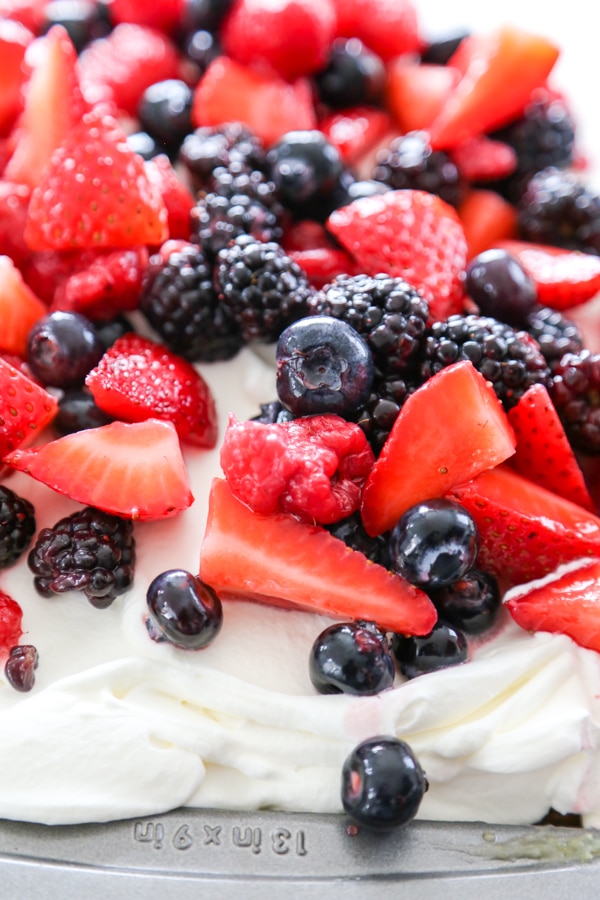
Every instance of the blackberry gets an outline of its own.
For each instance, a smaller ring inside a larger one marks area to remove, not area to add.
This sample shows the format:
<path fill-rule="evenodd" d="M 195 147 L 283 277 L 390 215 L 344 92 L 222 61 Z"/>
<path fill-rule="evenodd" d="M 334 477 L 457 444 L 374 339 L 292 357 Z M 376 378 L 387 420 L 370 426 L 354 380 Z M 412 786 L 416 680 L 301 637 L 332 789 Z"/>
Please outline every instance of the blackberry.
<path fill-rule="evenodd" d="M 21 497 L 9 488 L 0 484 L 0 568 L 5 568 L 13 564 L 21 555 L 29 544 L 36 530 L 35 514 L 33 505 L 27 500 Z"/>
<path fill-rule="evenodd" d="M 573 447 L 591 455 L 600 455 L 600 354 L 595 354 L 586 349 L 578 353 L 564 355 L 555 367 L 551 391 L 552 399 L 563 424 L 568 438 Z"/>
<path fill-rule="evenodd" d="M 600 195 L 582 181 L 575 173 L 554 167 L 550 167 L 539 172 L 530 180 L 518 206 L 518 228 L 522 239 L 600 255 Z"/>
<path fill-rule="evenodd" d="M 35 544 L 28 556 L 28 565 L 34 576 L 34 586 L 41 595 L 47 597 L 73 590 L 82 590 L 92 605 L 98 608 L 104 608 L 110 605 L 117 596 L 127 591 L 133 583 L 135 560 L 135 543 L 132 521 L 115 516 L 92 507 L 87 507 L 60 520 L 51 528 L 42 529 L 39 533 Z"/>
<path fill-rule="evenodd" d="M 372 537 L 364 529 L 360 513 L 356 512 L 350 516 L 325 527 L 335 537 L 341 540 L 350 548 L 361 552 L 371 561 L 389 568 L 389 556 L 388 533 Z"/>
<path fill-rule="evenodd" d="M 316 74 L 314 80 L 320 101 L 335 109 L 343 109 L 364 104 L 377 104 L 381 100 L 386 80 L 386 72 L 384 64 L 380 57 L 370 50 L 357 38 L 347 38 L 341 37 L 334 40 L 331 46 L 328 60 L 325 68 Z"/>
<path fill-rule="evenodd" d="M 388 147 L 382 149 L 378 152 L 372 177 L 394 189 L 414 189 L 423 190 L 437 195 L 454 207 L 458 206 L 465 194 L 466 186 L 455 163 L 445 151 L 432 149 L 426 132 L 413 131 L 394 139 Z"/>
<path fill-rule="evenodd" d="M 516 331 L 510 326 L 489 317 L 455 314 L 444 321 L 434 322 L 430 328 L 424 345 L 424 358 L 420 368 L 421 380 L 425 381 L 445 367 L 460 360 L 469 360 L 491 384 L 506 410 L 513 407 L 528 388 L 538 382 L 549 388 L 551 381 L 550 371 L 545 359 L 533 339 L 526 332 Z"/>
<path fill-rule="evenodd" d="M 258 242 L 249 235 L 241 235 L 228 247 L 218 253 L 215 269 L 215 282 L 221 303 L 241 329 L 244 341 L 274 342 L 289 324 L 307 315 L 309 300 L 315 292 L 303 270 L 287 255 L 277 242 Z"/>
<path fill-rule="evenodd" d="M 355 420 L 365 434 L 374 452 L 378 456 L 405 402 L 421 383 L 416 373 L 404 378 L 393 376 L 384 377 L 381 373 L 376 371 L 371 393 L 365 405 L 358 413 Z"/>
<path fill-rule="evenodd" d="M 237 354 L 243 343 L 240 330 L 223 305 L 219 303 L 212 279 L 212 270 L 201 250 L 191 244 L 169 254 L 165 261 L 158 256 L 151 259 L 140 297 L 140 309 L 169 348 L 191 362 L 210 362 L 228 360 Z"/>
<path fill-rule="evenodd" d="M 256 416 L 252 417 L 252 421 L 257 421 L 263 424 L 280 424 L 285 422 L 292 421 L 295 417 L 293 413 L 288 409 L 278 400 L 274 400 L 260 405 L 260 412 Z"/>
<path fill-rule="evenodd" d="M 265 149 L 259 138 L 248 128 L 240 123 L 227 123 L 220 126 L 207 126 L 199 128 L 185 137 L 179 151 L 178 158 L 187 170 L 191 178 L 194 187 L 198 190 L 206 188 L 215 169 L 235 165 L 248 171 L 265 170 Z"/>
<path fill-rule="evenodd" d="M 524 328 L 537 342 L 551 371 L 554 372 L 557 364 L 565 354 L 578 354 L 583 348 L 583 336 L 577 324 L 558 311 L 546 306 L 536 305 L 525 319 Z"/>

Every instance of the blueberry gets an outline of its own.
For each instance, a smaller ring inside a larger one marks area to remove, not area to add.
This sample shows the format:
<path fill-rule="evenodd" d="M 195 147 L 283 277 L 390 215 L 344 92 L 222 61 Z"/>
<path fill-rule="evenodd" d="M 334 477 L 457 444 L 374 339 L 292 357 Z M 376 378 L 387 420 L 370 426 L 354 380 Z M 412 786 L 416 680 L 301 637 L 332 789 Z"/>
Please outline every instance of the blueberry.
<path fill-rule="evenodd" d="M 212 642 L 219 632 L 222 624 L 222 608 L 220 600 L 212 588 L 190 573 L 183 570 L 173 569 L 159 574 L 150 584 L 147 591 L 147 604 L 156 626 L 173 645 L 185 649 L 202 649 Z"/>
<path fill-rule="evenodd" d="M 200 76 L 204 73 L 210 64 L 221 52 L 220 46 L 214 34 L 207 30 L 200 29 L 192 33 L 188 38 L 185 47 L 185 51 L 188 58 L 194 62 L 198 68 Z"/>
<path fill-rule="evenodd" d="M 138 109 L 139 119 L 144 130 L 172 156 L 176 154 L 184 138 L 192 131 L 191 114 L 193 91 L 186 83 L 178 79 L 167 79 L 150 85 L 143 93 Z"/>
<path fill-rule="evenodd" d="M 111 422 L 112 418 L 98 407 L 92 394 L 86 387 L 66 389 L 58 402 L 58 410 L 53 425 L 61 435 L 65 435 L 88 429 L 105 425 Z"/>
<path fill-rule="evenodd" d="M 430 596 L 442 617 L 468 634 L 479 634 L 489 629 L 496 619 L 501 605 L 500 591 L 496 580 L 492 575 L 473 569 L 465 574 L 461 579 L 436 591 L 431 591 Z"/>
<path fill-rule="evenodd" d="M 184 0 L 182 14 L 182 26 L 188 32 L 200 29 L 216 32 L 233 3 L 233 0 Z"/>
<path fill-rule="evenodd" d="M 309 659 L 309 672 L 312 684 L 321 694 L 344 693 L 358 695 L 370 695 L 378 693 L 393 686 L 395 671 L 394 662 L 386 635 L 371 623 L 356 622 L 335 624 L 325 629 L 314 642 Z"/>
<path fill-rule="evenodd" d="M 344 810 L 356 823 L 374 831 L 386 831 L 408 824 L 415 816 L 428 786 L 426 776 L 408 744 L 393 737 L 379 736 L 364 741 L 357 746 L 345 760 L 342 771 L 341 797 Z"/>
<path fill-rule="evenodd" d="M 329 59 L 325 68 L 315 76 L 315 82 L 320 99 L 330 107 L 340 109 L 366 104 L 377 103 L 381 98 L 386 78 L 384 65 L 380 57 L 367 48 L 358 38 L 338 38 L 332 43 Z"/>
<path fill-rule="evenodd" d="M 104 349 L 92 322 L 78 313 L 62 311 L 55 311 L 43 317 L 35 323 L 29 334 L 27 348 L 27 361 L 33 373 L 44 385 L 62 388 L 78 387 L 82 385 L 86 375 L 97 364 L 103 353 Z"/>
<path fill-rule="evenodd" d="M 88 43 L 107 34 L 110 29 L 107 22 L 103 18 L 102 11 L 97 3 L 92 0 L 51 0 L 43 6 L 42 12 L 41 33 L 45 34 L 55 25 L 61 25 L 66 31 L 77 52 L 80 53 Z"/>
<path fill-rule="evenodd" d="M 299 320 L 286 328 L 279 337 L 276 354 L 276 384 L 279 400 L 296 415 L 334 413 L 344 417 L 351 417 L 366 401 L 369 395 L 374 375 L 374 365 L 370 349 L 358 332 L 342 320 L 327 316 L 310 316 Z"/>
<path fill-rule="evenodd" d="M 268 152 L 267 159 L 270 180 L 275 183 L 279 191 L 282 202 L 292 207 L 300 206 L 316 198 L 330 194 L 337 185 L 344 170 L 344 166 L 339 151 L 319 130 L 303 130 L 286 133 Z"/>
<path fill-rule="evenodd" d="M 146 131 L 137 131 L 127 136 L 127 142 L 131 149 L 145 160 L 150 160 L 164 152 L 164 148 L 157 143 Z"/>
<path fill-rule="evenodd" d="M 414 636 L 394 635 L 391 640 L 392 650 L 400 671 L 405 677 L 411 679 L 429 673 L 463 663 L 468 659 L 468 648 L 465 636 L 460 630 L 446 622 L 439 620 L 428 635 L 418 637 Z"/>
<path fill-rule="evenodd" d="M 534 281 L 524 270 L 518 261 L 506 251 L 502 249 L 489 249 L 474 257 L 468 265 L 465 274 L 465 289 L 469 296 L 477 305 L 482 315 L 491 317 L 513 326 L 523 325 L 524 321 L 537 303 L 537 291 Z"/>
<path fill-rule="evenodd" d="M 476 524 L 466 509 L 459 504 L 449 500 L 439 499 L 416 504 L 404 513 L 392 531 L 390 538 L 390 566 L 409 582 L 426 590 L 436 589 L 459 580 L 473 565 L 477 556 L 479 539 Z"/>

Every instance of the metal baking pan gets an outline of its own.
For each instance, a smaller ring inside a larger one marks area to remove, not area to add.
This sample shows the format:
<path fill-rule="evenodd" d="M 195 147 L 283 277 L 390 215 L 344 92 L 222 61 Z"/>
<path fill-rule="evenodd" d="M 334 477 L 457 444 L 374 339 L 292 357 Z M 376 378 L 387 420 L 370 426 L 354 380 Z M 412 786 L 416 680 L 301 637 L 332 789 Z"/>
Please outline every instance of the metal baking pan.
<path fill-rule="evenodd" d="M 398 896 L 398 889 L 410 890 L 411 900 L 502 898 L 525 895 L 532 900 L 595 894 L 600 877 L 600 831 L 550 826 L 517 827 L 476 824 L 417 822 L 391 834 L 353 833 L 344 817 L 270 812 L 240 813 L 206 810 L 181 810 L 161 815 L 106 824 L 67 826 L 42 826 L 0 820 L 0 899 L 21 896 L 36 900 L 49 897 L 87 899 L 109 897 L 113 900 L 203 900 L 239 898 L 246 900 L 274 900 L 283 896 L 341 898 L 348 900 Z"/>

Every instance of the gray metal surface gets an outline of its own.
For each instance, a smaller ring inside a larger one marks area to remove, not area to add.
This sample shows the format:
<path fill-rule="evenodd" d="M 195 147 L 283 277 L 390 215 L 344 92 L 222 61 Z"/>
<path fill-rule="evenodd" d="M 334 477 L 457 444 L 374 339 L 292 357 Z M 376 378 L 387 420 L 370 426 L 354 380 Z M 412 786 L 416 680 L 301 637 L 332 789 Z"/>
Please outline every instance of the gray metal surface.
<path fill-rule="evenodd" d="M 417 822 L 391 835 L 350 834 L 344 817 L 274 813 L 234 813 L 206 810 L 183 811 L 104 825 L 61 826 L 49 827 L 0 820 L 0 897 L 59 898 L 130 900 L 184 900 L 202 898 L 270 900 L 284 896 L 338 898 L 397 897 L 400 889 L 410 890 L 411 900 L 446 898 L 499 898 L 527 896 L 533 900 L 595 894 L 600 877 L 600 832 L 544 826 L 535 828 Z"/>

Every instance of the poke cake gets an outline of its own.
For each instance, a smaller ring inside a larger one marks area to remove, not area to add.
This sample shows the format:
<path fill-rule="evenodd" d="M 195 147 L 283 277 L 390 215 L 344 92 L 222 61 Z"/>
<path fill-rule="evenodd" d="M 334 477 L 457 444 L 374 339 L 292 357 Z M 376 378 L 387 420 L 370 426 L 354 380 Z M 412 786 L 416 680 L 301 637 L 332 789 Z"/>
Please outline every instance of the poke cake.
<path fill-rule="evenodd" d="M 349 814 L 353 820 L 378 830 L 420 819 L 531 825 L 551 811 L 600 823 L 600 350 L 596 310 L 600 281 L 600 200 L 573 104 L 556 77 L 561 48 L 543 32 L 514 24 L 441 32 L 410 0 L 198 0 L 53 2 L 0 0 L 0 353 L 0 818 L 47 824 L 106 822 L 186 807 Z"/>

